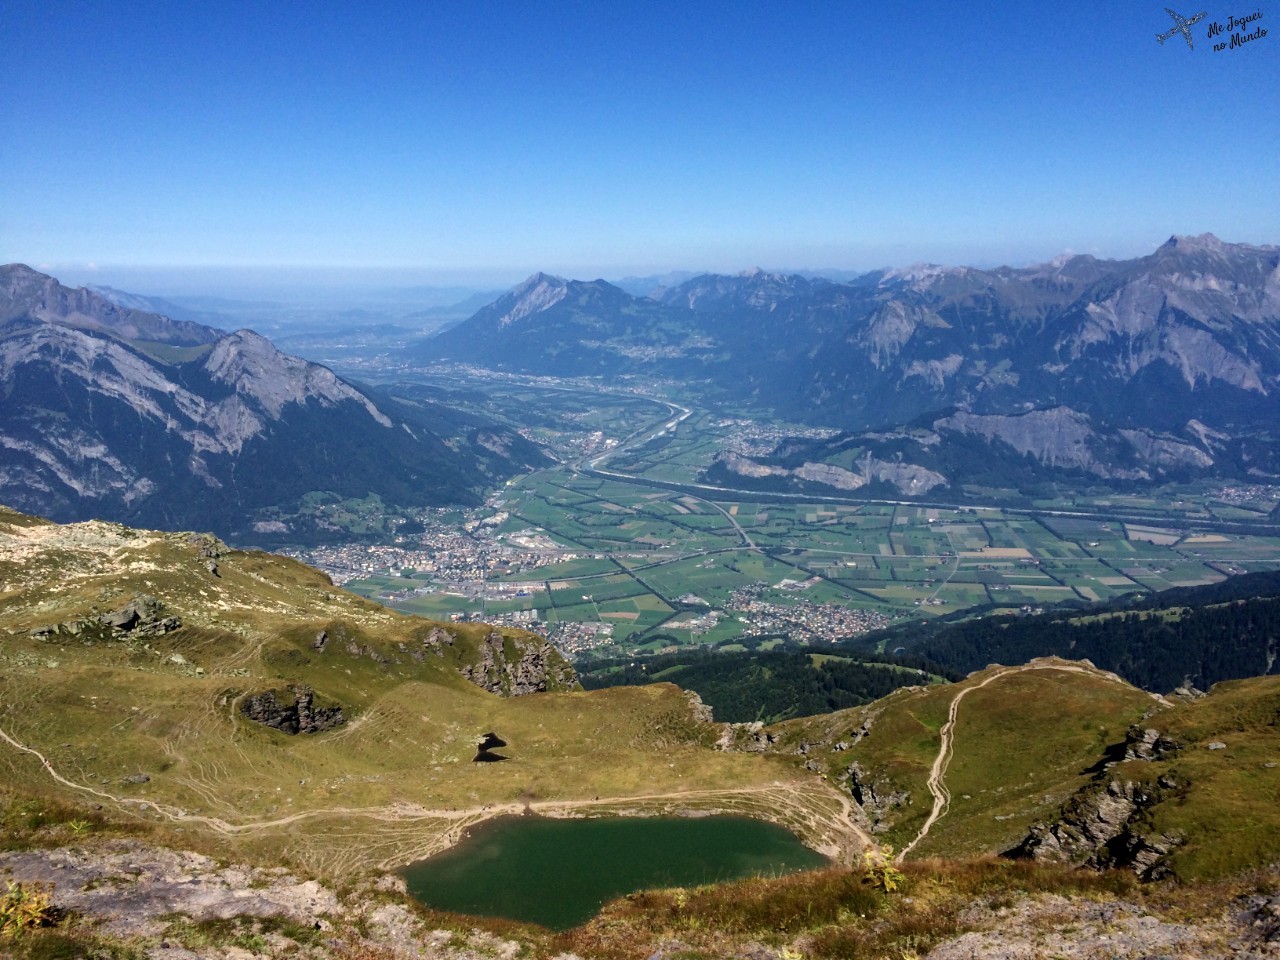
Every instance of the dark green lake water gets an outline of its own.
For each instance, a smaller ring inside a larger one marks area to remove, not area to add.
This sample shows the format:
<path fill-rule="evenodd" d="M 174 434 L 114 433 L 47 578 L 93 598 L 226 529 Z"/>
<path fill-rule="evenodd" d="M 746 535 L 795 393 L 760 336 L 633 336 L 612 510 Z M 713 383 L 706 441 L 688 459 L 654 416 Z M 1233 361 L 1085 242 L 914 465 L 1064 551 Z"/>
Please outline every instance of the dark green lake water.
<path fill-rule="evenodd" d="M 475 828 L 461 844 L 404 871 L 410 894 L 435 909 L 529 921 L 560 931 L 586 921 L 608 900 L 641 889 L 705 884 L 757 874 L 774 875 L 827 865 L 827 859 L 802 845 L 793 834 L 775 825 L 739 817 L 555 819 L 530 816 L 499 817 Z"/>

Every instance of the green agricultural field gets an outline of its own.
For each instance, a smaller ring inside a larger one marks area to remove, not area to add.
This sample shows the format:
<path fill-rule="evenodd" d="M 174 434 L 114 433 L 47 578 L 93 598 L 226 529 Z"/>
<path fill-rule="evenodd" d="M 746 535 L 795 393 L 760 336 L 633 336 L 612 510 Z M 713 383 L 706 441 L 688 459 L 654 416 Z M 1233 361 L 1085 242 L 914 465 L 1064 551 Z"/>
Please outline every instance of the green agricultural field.
<path fill-rule="evenodd" d="M 1280 537 L 1190 528 L 1188 520 L 1267 522 L 1280 494 L 1270 486 L 1225 488 L 1209 483 L 1123 494 L 1102 489 L 1064 490 L 1061 499 L 1035 501 L 1036 514 L 1006 489 L 970 490 L 993 507 L 811 501 L 763 493 L 750 496 L 698 486 L 703 470 L 744 434 L 784 436 L 786 424 L 765 435 L 758 425 L 691 408 L 680 412 L 662 400 L 579 386 L 466 380 L 476 394 L 489 397 L 476 408 L 538 419 L 538 434 L 557 446 L 564 465 L 533 472 L 506 485 L 495 508 L 510 511 L 499 532 L 535 531 L 567 552 L 604 554 L 598 560 L 548 555 L 544 566 L 502 574 L 501 580 L 552 582 L 553 592 L 527 601 L 555 621 L 596 620 L 602 604 L 634 603 L 608 612 L 638 616 L 614 620 L 617 643 L 649 642 L 645 631 L 685 629 L 668 622 L 679 597 L 694 594 L 725 614 L 708 637 L 733 640 L 737 620 L 726 607 L 735 590 L 763 583 L 762 600 L 875 608 L 894 617 L 932 617 L 974 605 L 1043 606 L 1062 600 L 1089 602 L 1135 592 L 1215 581 L 1236 572 L 1280 566 Z M 363 594 L 382 599 L 415 586 L 378 575 L 352 585 Z M 412 610 L 471 609 L 456 599 L 440 604 L 416 597 L 402 601 Z M 782 580 L 814 581 L 803 591 L 777 589 Z M 1062 516 L 1066 510 L 1095 516 Z M 627 474 L 631 483 L 604 471 Z"/>

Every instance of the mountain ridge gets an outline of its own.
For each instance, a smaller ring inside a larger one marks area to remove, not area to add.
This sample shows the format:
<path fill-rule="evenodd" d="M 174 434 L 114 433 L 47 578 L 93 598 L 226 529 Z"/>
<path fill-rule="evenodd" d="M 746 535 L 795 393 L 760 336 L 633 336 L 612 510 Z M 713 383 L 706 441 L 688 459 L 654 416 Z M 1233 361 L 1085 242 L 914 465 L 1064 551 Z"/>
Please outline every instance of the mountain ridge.
<path fill-rule="evenodd" d="M 356 499 L 376 495 L 402 507 L 478 502 L 480 489 L 525 467 L 546 462 L 535 446 L 505 427 L 437 405 L 400 403 L 351 385 L 323 366 L 285 354 L 252 330 L 228 332 L 120 307 L 83 288 L 72 290 L 25 266 L 0 267 L 0 377 L 6 398 L 0 416 L 0 496 L 22 508 L 62 520 L 99 517 L 165 526 L 199 526 L 244 535 L 264 510 L 287 506 L 314 489 Z"/>
<path fill-rule="evenodd" d="M 766 408 L 782 419 L 845 429 L 845 447 L 862 437 L 863 453 L 883 463 L 903 463 L 878 481 L 908 496 L 943 484 L 956 490 L 996 463 L 1014 474 L 1089 476 L 1130 484 L 1215 477 L 1280 478 L 1280 440 L 1271 429 L 1280 415 L 1280 247 L 1230 243 L 1206 234 L 1171 238 L 1146 256 L 1120 261 L 1071 254 L 1029 267 L 987 269 L 922 265 L 873 272 L 845 283 L 755 270 L 731 276 L 703 274 L 641 298 L 604 283 L 556 280 L 555 297 L 529 298 L 531 281 L 526 281 L 518 325 L 495 324 L 497 304 L 413 350 L 415 359 L 448 358 L 522 372 L 676 380 L 715 402 Z M 792 474 L 802 463 L 723 461 L 716 469 L 741 477 L 849 488 L 849 464 L 829 462 L 821 444 L 810 445 L 808 477 Z M 908 435 L 914 430 L 924 447 L 887 447 L 872 434 Z"/>

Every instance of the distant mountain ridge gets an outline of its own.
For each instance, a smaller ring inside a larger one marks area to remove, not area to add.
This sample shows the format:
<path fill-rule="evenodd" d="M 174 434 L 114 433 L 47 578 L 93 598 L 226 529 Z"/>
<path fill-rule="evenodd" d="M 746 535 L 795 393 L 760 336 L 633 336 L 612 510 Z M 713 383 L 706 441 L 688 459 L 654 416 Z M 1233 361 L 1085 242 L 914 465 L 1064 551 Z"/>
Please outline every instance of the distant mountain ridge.
<path fill-rule="evenodd" d="M 124 338 L 181 346 L 196 346 L 213 342 L 222 333 L 200 324 L 178 320 L 115 303 L 89 289 L 64 287 L 53 278 L 20 264 L 0 268 L 0 323 L 6 328 L 22 320 L 57 324 L 67 327 L 107 333 Z"/>
<path fill-rule="evenodd" d="M 89 285 L 82 289 L 99 295 L 118 306 L 146 313 L 157 314 L 179 321 L 185 321 L 224 331 L 235 329 L 237 325 L 234 317 L 209 310 L 193 309 L 166 299 L 128 292 L 108 286 Z"/>
<path fill-rule="evenodd" d="M 965 482 L 968 461 L 998 462 L 1122 481 L 1217 475 L 1280 479 L 1280 437 L 1272 437 L 1280 414 L 1280 247 L 1227 243 L 1207 234 L 1172 238 L 1148 256 L 1118 262 L 1068 255 L 1033 267 L 984 269 L 927 265 L 871 272 L 846 283 L 754 270 L 734 276 L 702 275 L 642 298 L 608 284 L 535 276 L 451 331 L 414 348 L 417 359 L 445 358 L 530 373 L 678 378 L 717 399 L 769 408 L 781 417 L 845 429 L 838 467 L 854 474 L 850 457 L 920 468 L 901 477 L 867 476 L 865 481 L 920 493 L 922 469 L 927 487 Z M 830 467 L 831 443 L 759 463 L 723 462 L 721 474 L 778 478 L 810 463 L 810 475 Z"/>
<path fill-rule="evenodd" d="M 641 366 L 654 357 L 669 360 L 698 355 L 704 345 L 701 338 L 688 335 L 689 318 L 659 302 L 630 294 L 602 280 L 578 281 L 537 273 L 462 323 L 435 336 L 416 352 L 418 356 L 444 355 L 474 363 L 561 376 L 606 375 L 617 362 Z"/>
<path fill-rule="evenodd" d="M 269 341 L 248 329 L 231 333 L 120 306 L 91 291 L 68 288 L 22 264 L 0 267 L 0 379 L 5 399 L 0 411 L 0 501 L 59 520 L 102 518 L 164 527 L 197 526 L 228 533 L 243 532 L 268 508 L 284 506 L 315 490 L 358 499 L 374 494 L 402 507 L 476 502 L 483 487 L 530 464 L 545 462 L 537 448 L 509 430 L 442 407 L 385 400 L 346 382 L 324 367 L 280 352 Z"/>

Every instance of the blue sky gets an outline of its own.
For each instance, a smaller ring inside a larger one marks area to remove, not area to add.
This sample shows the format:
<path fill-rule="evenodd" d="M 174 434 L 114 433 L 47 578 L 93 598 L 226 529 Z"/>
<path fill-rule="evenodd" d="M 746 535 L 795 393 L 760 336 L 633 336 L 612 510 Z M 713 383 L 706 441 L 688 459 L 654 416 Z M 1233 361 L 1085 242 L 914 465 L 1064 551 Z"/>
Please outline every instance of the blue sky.
<path fill-rule="evenodd" d="M 1026 263 L 1071 250 L 1118 257 L 1147 253 L 1171 234 L 1211 231 L 1228 240 L 1280 244 L 1280 4 L 1206 0 L 1193 51 L 1178 36 L 1159 46 L 1154 35 L 1172 25 L 1161 1 L 1095 3 L 664 3 L 471 3 L 81 2 L 9 0 L 0 11 L 0 262 L 21 261 L 81 280 L 99 270 L 106 281 L 143 268 L 235 268 L 243 272 L 341 267 L 425 282 L 506 283 L 539 269 L 580 277 L 745 267 L 862 269 L 927 260 L 948 263 Z M 1268 36 L 1215 53 L 1205 27 L 1259 10 Z"/>

